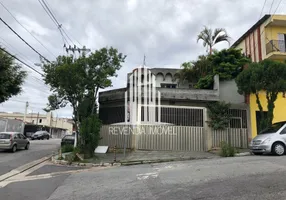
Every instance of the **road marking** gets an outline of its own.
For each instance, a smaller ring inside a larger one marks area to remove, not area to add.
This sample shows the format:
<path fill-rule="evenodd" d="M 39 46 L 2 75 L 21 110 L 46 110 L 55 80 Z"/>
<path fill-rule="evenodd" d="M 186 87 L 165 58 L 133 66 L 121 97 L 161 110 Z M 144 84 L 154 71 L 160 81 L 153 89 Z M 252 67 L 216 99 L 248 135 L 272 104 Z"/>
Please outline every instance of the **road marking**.
<path fill-rule="evenodd" d="M 49 157 L 44 157 L 40 159 L 33 161 L 22 166 L 12 170 L 9 172 L 5 174 L 0 176 L 0 182 L 5 180 L 9 178 L 17 175 L 29 169 L 46 161 L 49 159 L 50 159 L 51 156 L 47 156 Z"/>
<path fill-rule="evenodd" d="M 137 176 L 137 180 L 143 180 L 151 178 L 157 178 L 158 177 L 158 173 L 156 172 L 152 173 L 139 174 L 135 175 Z"/>

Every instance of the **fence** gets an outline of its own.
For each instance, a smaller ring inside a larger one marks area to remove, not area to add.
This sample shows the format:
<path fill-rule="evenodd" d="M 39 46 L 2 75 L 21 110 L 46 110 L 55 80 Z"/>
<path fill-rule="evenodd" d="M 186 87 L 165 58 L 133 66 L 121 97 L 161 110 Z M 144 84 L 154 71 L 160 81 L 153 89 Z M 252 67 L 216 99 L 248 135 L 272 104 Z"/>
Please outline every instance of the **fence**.
<path fill-rule="evenodd" d="M 99 145 L 107 146 L 112 147 L 116 146 L 118 148 L 124 148 L 124 143 L 126 146 L 126 148 L 131 148 L 132 138 L 132 129 L 131 131 L 132 126 L 128 125 L 103 125 L 101 128 L 100 134 L 102 138 L 99 143 Z"/>
<path fill-rule="evenodd" d="M 162 150 L 183 151 L 205 151 L 204 128 L 202 127 L 178 126 L 161 126 L 159 125 L 155 126 L 151 125 L 147 125 L 142 127 L 142 132 L 145 134 L 139 134 L 138 137 L 137 148 L 143 150 Z"/>
<path fill-rule="evenodd" d="M 221 131 L 223 130 L 213 130 L 212 135 L 212 146 L 215 147 L 220 147 L 222 141 L 224 141 L 230 144 L 231 146 L 239 148 L 248 148 L 248 130 L 245 128 L 228 128 L 228 129 Z"/>
<path fill-rule="evenodd" d="M 168 125 L 142 125 L 138 126 L 124 125 L 104 125 L 101 129 L 101 136 L 100 145 L 104 145 L 112 147 L 116 145 L 119 148 L 124 148 L 125 144 L 127 149 L 132 147 L 132 138 L 136 144 L 136 149 L 147 150 L 163 150 L 186 151 L 205 151 L 204 128 L 202 127 L 176 126 Z"/>

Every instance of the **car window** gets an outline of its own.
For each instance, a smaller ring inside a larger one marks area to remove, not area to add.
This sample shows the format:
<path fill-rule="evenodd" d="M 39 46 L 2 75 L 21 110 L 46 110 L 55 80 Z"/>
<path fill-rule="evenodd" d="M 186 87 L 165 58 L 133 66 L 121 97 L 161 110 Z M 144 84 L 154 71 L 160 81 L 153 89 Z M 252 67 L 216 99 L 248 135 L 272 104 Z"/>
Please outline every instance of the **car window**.
<path fill-rule="evenodd" d="M 19 134 L 15 134 L 14 137 L 14 139 L 20 139 Z"/>
<path fill-rule="evenodd" d="M 73 140 L 75 137 L 71 135 L 72 136 L 66 136 L 62 139 L 66 139 Z"/>
<path fill-rule="evenodd" d="M 19 134 L 19 136 L 21 139 L 25 139 L 25 136 L 21 134 Z"/>
<path fill-rule="evenodd" d="M 259 134 L 264 134 L 275 133 L 286 123 L 284 122 L 277 122 L 279 123 L 274 123 L 272 126 L 265 129 L 260 132 Z"/>
<path fill-rule="evenodd" d="M 286 127 L 279 133 L 282 134 L 286 134 Z"/>
<path fill-rule="evenodd" d="M 10 134 L 4 133 L 0 133 L 0 139 L 10 139 Z"/>

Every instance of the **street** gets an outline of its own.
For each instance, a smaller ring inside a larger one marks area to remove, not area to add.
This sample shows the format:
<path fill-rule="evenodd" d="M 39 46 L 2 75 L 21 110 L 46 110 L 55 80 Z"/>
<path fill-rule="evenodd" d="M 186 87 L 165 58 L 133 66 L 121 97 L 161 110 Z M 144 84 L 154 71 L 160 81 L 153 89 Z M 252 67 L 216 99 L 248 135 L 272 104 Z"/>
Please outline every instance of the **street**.
<path fill-rule="evenodd" d="M 52 139 L 48 140 L 31 140 L 30 143 L 30 149 L 28 150 L 19 150 L 15 153 L 0 150 L 0 176 L 10 171 L 23 165 L 33 161 L 52 154 L 53 152 L 57 152 L 57 150 L 60 145 L 60 139 Z"/>
<path fill-rule="evenodd" d="M 51 200 L 96 199 L 205 199 L 268 199 L 279 198 L 284 199 L 286 192 L 285 193 L 286 156 L 279 157 L 277 156 L 265 155 L 267 156 L 251 156 L 228 158 L 222 158 L 153 164 L 137 165 L 132 166 L 85 168 L 53 165 L 47 161 L 26 172 L 7 181 L 0 182 L 0 193 L 1 199 L 11 200 L 24 198 L 31 200 Z"/>

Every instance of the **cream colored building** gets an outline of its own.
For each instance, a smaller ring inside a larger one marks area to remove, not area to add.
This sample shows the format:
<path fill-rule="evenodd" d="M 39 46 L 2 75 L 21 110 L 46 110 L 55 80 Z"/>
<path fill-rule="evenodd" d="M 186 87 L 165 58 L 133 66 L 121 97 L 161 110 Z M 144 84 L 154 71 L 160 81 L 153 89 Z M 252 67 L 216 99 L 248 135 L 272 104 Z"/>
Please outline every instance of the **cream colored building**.
<path fill-rule="evenodd" d="M 26 114 L 26 118 L 24 121 L 24 113 L 15 113 L 0 112 L 0 118 L 16 119 L 21 120 L 26 122 L 24 123 L 39 125 L 45 126 L 49 127 L 54 128 L 64 129 L 71 133 L 72 133 L 73 129 L 73 124 L 72 119 L 66 118 L 59 118 L 56 116 L 51 112 L 47 113 L 48 114 L 29 113 Z"/>

